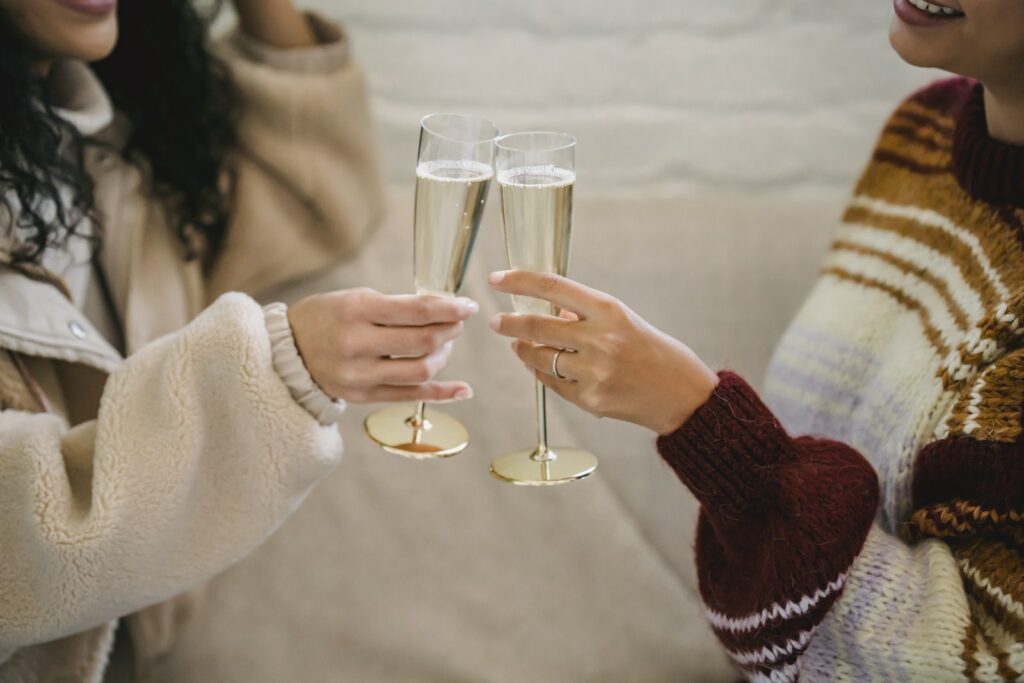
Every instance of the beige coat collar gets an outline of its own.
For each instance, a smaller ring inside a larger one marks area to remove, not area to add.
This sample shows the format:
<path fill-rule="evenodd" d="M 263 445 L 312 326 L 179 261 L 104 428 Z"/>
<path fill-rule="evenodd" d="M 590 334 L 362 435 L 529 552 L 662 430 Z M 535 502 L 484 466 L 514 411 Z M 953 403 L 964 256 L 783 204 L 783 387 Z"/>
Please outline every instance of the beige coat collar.
<path fill-rule="evenodd" d="M 0 244 L 0 327 L 0 347 L 18 353 L 90 365 L 106 372 L 112 371 L 122 360 L 120 355 L 85 318 L 71 302 L 63 282 L 40 267 L 27 264 L 12 266 L 9 250 Z M 59 61 L 54 65 L 49 85 L 57 114 L 74 126 L 84 136 L 92 136 L 109 127 L 114 117 L 113 107 L 100 81 L 84 63 L 75 61 Z"/>
<path fill-rule="evenodd" d="M 50 74 L 49 82 L 50 96 L 55 112 L 78 130 L 82 136 L 91 137 L 110 125 L 114 117 L 114 111 L 109 97 L 100 81 L 87 65 L 79 61 L 62 60 L 55 63 Z"/>
<path fill-rule="evenodd" d="M 3 293 L 0 303 L 0 347 L 19 353 L 75 363 L 83 363 L 109 373 L 121 363 L 122 357 L 85 318 L 62 292 L 57 283 L 31 277 L 22 270 L 7 266 L 0 266 L 0 289 Z"/>

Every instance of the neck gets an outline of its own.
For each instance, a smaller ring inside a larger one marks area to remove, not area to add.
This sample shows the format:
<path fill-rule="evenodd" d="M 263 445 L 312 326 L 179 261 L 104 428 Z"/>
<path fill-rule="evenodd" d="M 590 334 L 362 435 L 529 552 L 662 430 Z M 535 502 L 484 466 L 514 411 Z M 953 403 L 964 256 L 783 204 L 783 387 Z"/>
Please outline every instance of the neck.
<path fill-rule="evenodd" d="M 25 60 L 30 69 L 38 75 L 44 78 L 48 77 L 56 60 L 54 56 L 45 53 L 47 52 L 29 47 L 24 54 Z"/>
<path fill-rule="evenodd" d="M 986 119 L 990 136 L 999 141 L 1015 145 L 1024 145 L 1024 88 L 1016 91 L 1010 90 L 994 90 L 986 86 L 984 91 Z"/>

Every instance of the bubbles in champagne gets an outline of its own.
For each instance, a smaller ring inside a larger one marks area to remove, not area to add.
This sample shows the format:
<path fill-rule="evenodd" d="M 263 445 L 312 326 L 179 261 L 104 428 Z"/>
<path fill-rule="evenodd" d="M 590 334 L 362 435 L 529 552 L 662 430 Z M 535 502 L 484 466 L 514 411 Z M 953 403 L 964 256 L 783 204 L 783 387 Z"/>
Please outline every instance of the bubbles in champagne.
<path fill-rule="evenodd" d="M 509 268 L 548 273 L 567 274 L 572 229 L 574 172 L 554 165 L 542 165 L 505 169 L 498 174 Z M 523 313 L 558 315 L 558 309 L 547 302 L 527 297 L 513 296 L 514 310 Z"/>
<path fill-rule="evenodd" d="M 426 178 L 444 181 L 460 181 L 476 179 L 490 179 L 494 174 L 493 168 L 488 164 L 471 160 L 461 159 L 459 160 L 440 160 L 426 161 L 419 163 L 416 169 L 417 178 Z"/>
<path fill-rule="evenodd" d="M 558 167 L 551 164 L 511 168 L 500 171 L 498 175 L 498 181 L 500 185 L 505 185 L 541 188 L 548 188 L 574 184 L 576 177 L 575 171 Z"/>
<path fill-rule="evenodd" d="M 416 170 L 417 178 L 414 227 L 414 264 L 415 284 L 417 293 L 454 294 L 461 286 L 484 209 L 488 189 L 494 174 L 490 165 L 468 160 L 439 160 L 419 163 Z"/>

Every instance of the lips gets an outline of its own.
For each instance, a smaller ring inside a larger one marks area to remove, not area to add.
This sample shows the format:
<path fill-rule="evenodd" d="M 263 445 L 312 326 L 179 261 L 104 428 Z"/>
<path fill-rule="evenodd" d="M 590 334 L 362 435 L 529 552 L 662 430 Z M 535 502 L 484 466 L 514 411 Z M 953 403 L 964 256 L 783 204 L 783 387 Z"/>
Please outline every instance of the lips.
<path fill-rule="evenodd" d="M 897 16 L 906 24 L 913 26 L 925 27 L 940 26 L 961 19 L 965 16 L 962 11 L 926 0 L 894 0 L 894 6 Z"/>
<path fill-rule="evenodd" d="M 67 8 L 82 14 L 94 17 L 108 15 L 116 10 L 118 0 L 57 0 L 55 1 Z"/>

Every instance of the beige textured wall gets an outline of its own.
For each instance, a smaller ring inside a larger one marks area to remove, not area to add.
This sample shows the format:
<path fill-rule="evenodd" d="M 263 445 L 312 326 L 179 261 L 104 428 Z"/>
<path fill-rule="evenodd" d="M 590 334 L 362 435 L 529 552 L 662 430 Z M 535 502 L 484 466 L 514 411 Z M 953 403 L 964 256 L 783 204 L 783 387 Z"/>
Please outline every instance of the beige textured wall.
<path fill-rule="evenodd" d="M 542 127 L 565 129 L 580 136 L 579 189 L 582 193 L 620 190 L 675 194 L 706 190 L 807 192 L 845 191 L 860 169 L 886 113 L 909 91 L 935 76 L 903 65 L 887 45 L 887 29 L 892 10 L 889 0 L 630 0 L 306 0 L 306 5 L 345 21 L 371 78 L 381 148 L 389 181 L 409 182 L 418 117 L 434 110 L 455 110 L 485 114 L 506 130 Z"/>

